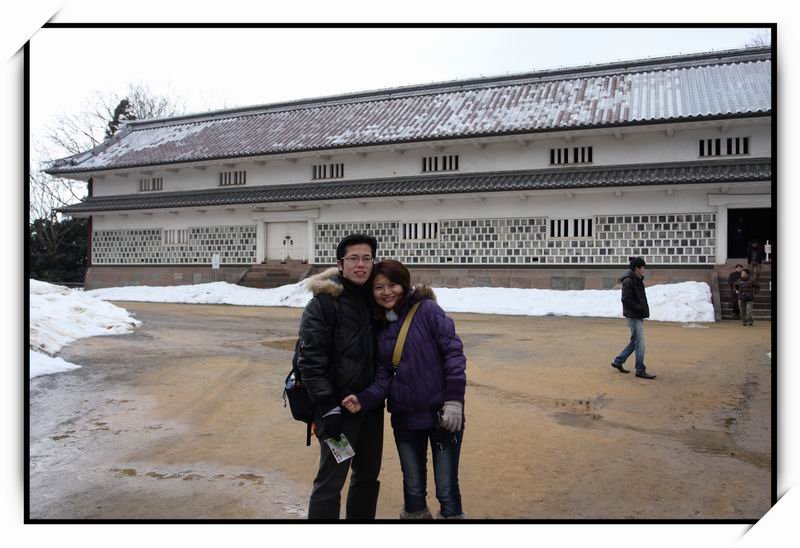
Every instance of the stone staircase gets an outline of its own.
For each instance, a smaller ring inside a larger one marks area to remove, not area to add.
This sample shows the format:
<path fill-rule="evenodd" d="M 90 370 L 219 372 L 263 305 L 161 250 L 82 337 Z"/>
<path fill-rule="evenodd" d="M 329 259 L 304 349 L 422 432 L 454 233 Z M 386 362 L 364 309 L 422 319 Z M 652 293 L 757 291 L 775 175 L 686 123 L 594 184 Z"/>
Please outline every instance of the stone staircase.
<path fill-rule="evenodd" d="M 760 285 L 760 292 L 755 296 L 753 308 L 753 317 L 755 321 L 771 320 L 772 298 L 772 283 L 771 264 L 763 264 L 758 281 Z M 717 271 L 719 283 L 720 300 L 722 319 L 734 319 L 732 299 L 734 298 L 729 288 L 727 280 L 730 273 L 735 270 L 735 264 L 744 264 L 743 260 L 730 260 L 727 264 L 717 267 Z"/>
<path fill-rule="evenodd" d="M 264 263 L 252 265 L 239 281 L 238 285 L 246 287 L 259 288 L 274 288 L 284 285 L 293 284 L 307 277 L 312 268 L 310 265 L 301 261 L 287 260 L 286 262 L 274 261 L 269 261 Z"/>

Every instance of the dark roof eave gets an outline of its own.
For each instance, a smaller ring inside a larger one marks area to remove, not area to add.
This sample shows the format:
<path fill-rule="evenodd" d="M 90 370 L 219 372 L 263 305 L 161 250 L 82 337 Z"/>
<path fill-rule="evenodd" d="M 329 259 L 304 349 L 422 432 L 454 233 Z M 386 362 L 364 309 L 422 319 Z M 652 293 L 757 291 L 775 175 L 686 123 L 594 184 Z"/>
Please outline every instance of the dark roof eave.
<path fill-rule="evenodd" d="M 668 118 L 630 122 L 622 122 L 551 128 L 538 128 L 504 132 L 465 134 L 460 135 L 402 140 L 368 142 L 324 148 L 312 148 L 261 152 L 235 155 L 203 157 L 159 163 L 119 165 L 105 168 L 81 169 L 48 169 L 43 171 L 51 176 L 99 173 L 118 170 L 148 168 L 157 169 L 158 167 L 199 162 L 220 161 L 276 155 L 316 152 L 341 151 L 368 146 L 380 146 L 471 139 L 489 138 L 493 137 L 538 134 L 599 129 L 613 129 L 623 127 L 639 127 L 651 125 L 661 125 L 665 124 L 769 117 L 773 112 L 769 110 L 730 114 Z"/>

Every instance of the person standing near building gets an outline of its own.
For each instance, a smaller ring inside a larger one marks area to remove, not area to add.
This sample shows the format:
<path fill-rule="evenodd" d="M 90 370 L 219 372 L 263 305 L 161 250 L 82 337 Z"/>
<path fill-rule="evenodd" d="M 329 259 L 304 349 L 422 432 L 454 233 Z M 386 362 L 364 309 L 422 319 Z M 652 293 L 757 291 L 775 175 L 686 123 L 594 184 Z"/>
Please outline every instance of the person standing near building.
<path fill-rule="evenodd" d="M 306 286 L 314 295 L 306 306 L 300 321 L 298 367 L 315 407 L 315 430 L 320 442 L 319 468 L 311 492 L 308 513 L 308 519 L 339 519 L 342 492 L 348 472 L 352 468 L 346 506 L 346 519 L 375 519 L 379 485 L 378 479 L 382 458 L 384 418 L 382 406 L 358 415 L 343 413 L 339 404 L 345 396 L 365 389 L 372 383 L 374 375 L 375 339 L 369 291 L 377 240 L 369 235 L 349 235 L 339 243 L 336 250 L 337 268 L 332 268 L 309 279 Z M 326 441 L 327 437 L 338 441 L 343 433 L 356 453 L 350 458 L 339 463 Z"/>
<path fill-rule="evenodd" d="M 466 360 L 461 339 L 456 333 L 454 322 L 435 301 L 435 296 L 430 288 L 418 285 L 412 288 L 408 269 L 398 261 L 386 260 L 377 264 L 372 285 L 379 321 L 377 368 L 375 381 L 368 389 L 344 399 L 342 404 L 349 412 L 357 413 L 383 406 L 386 397 L 403 476 L 404 505 L 400 513 L 400 519 L 433 519 L 426 502 L 428 445 L 431 449 L 436 496 L 441 507 L 437 517 L 445 519 L 464 519 L 458 476 L 460 455 L 464 432 L 464 406 L 466 382 Z M 406 329 L 407 335 L 397 350 L 398 341 Z M 411 323 L 404 327 L 407 317 Z"/>
<path fill-rule="evenodd" d="M 739 301 L 736 294 L 735 288 L 735 284 L 740 278 L 744 267 L 740 264 L 737 264 L 734 271 L 729 274 L 728 280 L 728 284 L 731 292 L 733 312 L 734 316 L 738 319 L 740 316 L 740 312 Z"/>
<path fill-rule="evenodd" d="M 758 283 L 750 279 L 750 271 L 746 269 L 742 271 L 740 279 L 735 283 L 735 288 L 738 299 L 741 312 L 742 325 L 753 326 L 753 304 L 755 295 L 759 292 L 760 287 Z"/>
<path fill-rule="evenodd" d="M 761 267 L 764 259 L 764 252 L 757 240 L 754 239 L 750 241 L 746 256 L 750 272 L 756 282 L 759 280 Z"/>
<path fill-rule="evenodd" d="M 635 353 L 635 377 L 647 379 L 655 379 L 657 375 L 652 375 L 646 372 L 645 357 L 645 340 L 643 326 L 643 320 L 649 317 L 649 308 L 643 282 L 646 264 L 643 258 L 637 257 L 630 259 L 629 270 L 620 280 L 622 284 L 621 298 L 623 307 L 623 314 L 626 319 L 631 334 L 629 343 L 612 362 L 611 366 L 622 373 L 630 373 L 623 365 L 631 353 Z"/>

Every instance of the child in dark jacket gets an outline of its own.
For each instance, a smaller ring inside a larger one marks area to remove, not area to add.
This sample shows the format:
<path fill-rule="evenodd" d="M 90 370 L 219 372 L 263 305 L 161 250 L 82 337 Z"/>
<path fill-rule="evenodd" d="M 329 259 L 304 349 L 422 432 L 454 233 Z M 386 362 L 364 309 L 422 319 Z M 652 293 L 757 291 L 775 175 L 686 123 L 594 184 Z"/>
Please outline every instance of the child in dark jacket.
<path fill-rule="evenodd" d="M 352 413 L 381 407 L 386 397 L 403 474 L 404 507 L 400 515 L 401 519 L 428 519 L 432 517 L 426 502 L 427 446 L 431 446 L 437 498 L 441 506 L 439 517 L 453 519 L 464 518 L 458 481 L 458 466 L 464 426 L 464 399 L 466 383 L 466 361 L 461 340 L 455 333 L 454 323 L 436 302 L 432 290 L 424 286 L 410 287 L 410 273 L 400 262 L 388 260 L 375 265 L 372 288 L 379 322 L 384 326 L 379 330 L 375 379 L 371 386 L 357 394 L 348 396 L 342 402 L 342 406 Z M 407 334 L 399 365 L 394 368 L 392 361 L 396 343 L 405 319 L 415 304 L 418 305 Z"/>

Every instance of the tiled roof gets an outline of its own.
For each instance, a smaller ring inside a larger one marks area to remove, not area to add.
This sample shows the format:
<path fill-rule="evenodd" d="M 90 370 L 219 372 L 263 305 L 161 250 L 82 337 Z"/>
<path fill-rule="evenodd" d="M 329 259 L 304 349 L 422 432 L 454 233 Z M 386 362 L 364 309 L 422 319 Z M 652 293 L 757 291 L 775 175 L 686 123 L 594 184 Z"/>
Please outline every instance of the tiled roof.
<path fill-rule="evenodd" d="M 63 174 L 317 150 L 333 150 L 349 147 L 623 125 L 765 114 L 771 112 L 771 54 L 769 48 L 753 49 L 539 72 L 530 74 L 408 87 L 151 121 L 131 122 L 109 141 L 88 152 L 55 161 L 48 173 Z"/>
<path fill-rule="evenodd" d="M 369 198 L 523 191 L 652 185 L 769 181 L 771 177 L 771 160 L 725 161 L 653 165 L 640 165 L 597 168 L 553 169 L 545 170 L 425 176 L 330 183 L 310 183 L 298 185 L 261 186 L 249 188 L 220 189 L 186 192 L 167 192 L 88 198 L 84 201 L 58 210 L 65 214 L 150 209 L 223 206 L 312 201 L 347 200 Z"/>

